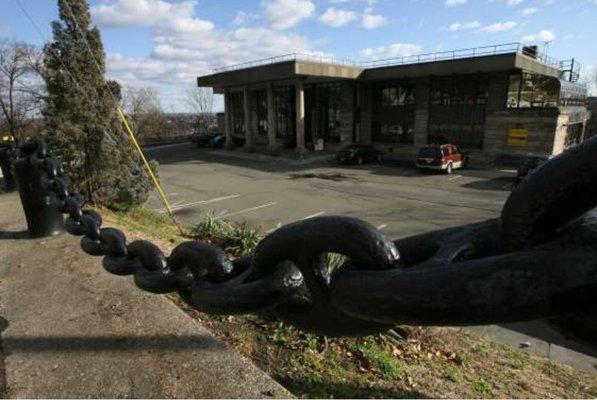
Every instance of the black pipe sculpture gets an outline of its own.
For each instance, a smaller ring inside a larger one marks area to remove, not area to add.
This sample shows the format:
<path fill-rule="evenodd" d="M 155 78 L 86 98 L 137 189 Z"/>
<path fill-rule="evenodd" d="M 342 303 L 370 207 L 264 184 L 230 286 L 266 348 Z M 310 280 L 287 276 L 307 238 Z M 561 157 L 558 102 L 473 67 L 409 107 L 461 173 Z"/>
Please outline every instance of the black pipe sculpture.
<path fill-rule="evenodd" d="M 69 233 L 82 237 L 81 248 L 91 256 L 102 256 L 105 269 L 113 274 L 132 275 L 138 288 L 155 293 L 177 292 L 194 308 L 213 314 L 242 314 L 274 309 L 279 317 L 306 330 L 335 335 L 359 335 L 382 331 L 401 323 L 425 325 L 487 324 L 574 315 L 575 321 L 593 319 L 597 306 L 597 186 L 597 138 L 593 138 L 549 161 L 527 177 L 512 193 L 505 205 L 500 218 L 391 241 L 372 225 L 359 219 L 340 216 L 321 217 L 286 225 L 261 240 L 252 257 L 230 261 L 222 250 L 211 244 L 194 241 L 180 244 L 168 257 L 153 243 L 142 240 L 129 243 L 119 229 L 103 228 L 101 216 L 93 210 L 84 210 L 84 197 L 69 188 L 69 180 L 57 166 L 42 140 L 29 140 L 20 149 L 21 160 L 42 171 L 42 180 L 57 209 L 67 214 L 66 228 Z M 334 271 L 329 271 L 324 256 L 328 253 L 340 253 L 348 260 Z"/>

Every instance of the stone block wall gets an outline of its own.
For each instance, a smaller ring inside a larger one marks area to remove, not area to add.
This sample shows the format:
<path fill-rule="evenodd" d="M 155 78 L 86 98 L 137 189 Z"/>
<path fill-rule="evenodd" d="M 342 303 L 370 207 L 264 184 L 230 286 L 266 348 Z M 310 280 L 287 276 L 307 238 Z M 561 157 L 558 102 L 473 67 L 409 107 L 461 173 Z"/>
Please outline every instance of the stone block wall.
<path fill-rule="evenodd" d="M 486 115 L 485 130 L 483 145 L 483 152 L 488 159 L 494 159 L 501 156 L 523 156 L 529 154 L 552 154 L 554 150 L 554 136 L 559 125 L 559 109 L 509 109 L 505 108 L 508 85 L 508 73 L 495 74 L 491 77 Z M 527 142 L 523 147 L 514 147 L 508 146 L 508 138 L 510 129 L 526 129 L 528 133 Z"/>

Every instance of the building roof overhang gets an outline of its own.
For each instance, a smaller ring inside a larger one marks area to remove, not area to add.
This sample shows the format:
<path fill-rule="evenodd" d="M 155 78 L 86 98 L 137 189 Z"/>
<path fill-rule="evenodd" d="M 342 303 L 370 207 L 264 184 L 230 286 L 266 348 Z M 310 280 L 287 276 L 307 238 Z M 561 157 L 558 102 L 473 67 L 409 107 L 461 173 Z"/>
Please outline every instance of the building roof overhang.
<path fill-rule="evenodd" d="M 290 80 L 299 78 L 324 79 L 357 79 L 361 74 L 364 69 L 351 66 L 296 60 L 288 61 L 236 70 L 221 72 L 197 78 L 197 83 L 199 87 L 212 87 L 222 89 L 228 87 L 256 84 L 274 81 L 279 81 Z"/>
<path fill-rule="evenodd" d="M 313 81 L 346 79 L 368 81 L 415 78 L 433 76 L 442 76 L 519 70 L 523 70 L 533 73 L 559 78 L 562 74 L 560 69 L 543 63 L 535 58 L 519 53 L 502 54 L 409 64 L 393 65 L 370 68 L 362 68 L 346 65 L 298 60 L 293 60 L 215 73 L 197 78 L 198 87 L 211 87 L 220 93 L 225 89 L 242 86 L 260 84 L 268 82 L 285 81 L 301 78 Z"/>
<path fill-rule="evenodd" d="M 525 55 L 517 53 L 511 53 L 509 54 L 503 54 L 478 57 L 465 58 L 452 60 L 433 61 L 424 63 L 390 66 L 373 68 L 364 70 L 360 78 L 367 81 L 376 80 L 415 78 L 430 76 L 441 76 L 496 72 L 516 70 L 525 70 L 530 72 L 559 78 L 561 74 L 560 69 L 546 65 L 537 60 Z"/>

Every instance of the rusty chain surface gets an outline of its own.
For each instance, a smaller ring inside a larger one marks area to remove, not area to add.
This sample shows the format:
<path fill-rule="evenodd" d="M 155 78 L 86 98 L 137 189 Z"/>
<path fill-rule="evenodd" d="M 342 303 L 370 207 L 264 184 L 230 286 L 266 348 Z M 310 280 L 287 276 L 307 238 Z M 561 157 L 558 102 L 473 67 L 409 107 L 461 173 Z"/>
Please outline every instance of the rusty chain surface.
<path fill-rule="evenodd" d="M 70 235 L 82 236 L 81 247 L 89 255 L 103 257 L 103 266 L 109 273 L 133 276 L 135 284 L 142 290 L 160 294 L 178 292 L 189 305 L 201 311 L 214 314 L 232 314 L 253 313 L 275 308 L 278 317 L 304 329 L 320 333 L 351 335 L 383 331 L 399 323 L 430 325 L 486 324 L 559 316 L 595 308 L 597 283 L 597 212 L 597 137 L 551 160 L 528 177 L 514 190 L 503 209 L 501 218 L 432 232 L 392 242 L 372 225 L 359 219 L 341 216 L 318 217 L 281 227 L 263 239 L 252 256 L 231 261 L 223 250 L 209 243 L 191 241 L 178 245 L 168 257 L 154 244 L 146 240 L 128 241 L 122 230 L 102 227 L 102 218 L 97 212 L 84 208 L 85 200 L 81 194 L 70 189 L 70 182 L 57 159 L 52 156 L 42 140 L 29 140 L 20 147 L 20 157 L 43 171 L 43 184 L 52 195 L 59 210 L 68 215 L 65 226 Z M 327 253 L 340 253 L 348 258 L 342 267 L 330 272 L 323 256 Z"/>

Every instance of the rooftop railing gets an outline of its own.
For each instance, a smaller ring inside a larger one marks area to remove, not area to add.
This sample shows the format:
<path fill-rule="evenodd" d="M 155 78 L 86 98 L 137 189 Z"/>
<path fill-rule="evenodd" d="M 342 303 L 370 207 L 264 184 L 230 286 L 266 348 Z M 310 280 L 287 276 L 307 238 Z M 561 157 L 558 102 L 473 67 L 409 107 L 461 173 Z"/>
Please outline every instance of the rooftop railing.
<path fill-rule="evenodd" d="M 517 42 L 503 44 L 446 51 L 396 57 L 375 60 L 359 61 L 333 57 L 332 55 L 304 52 L 287 53 L 283 55 L 259 59 L 214 69 L 213 72 L 218 73 L 255 67 L 279 63 L 287 61 L 305 61 L 326 64 L 340 65 L 363 69 L 415 64 L 471 58 L 490 56 L 494 55 L 518 53 L 530 56 L 547 65 L 561 69 L 563 68 L 563 62 L 544 54 L 539 53 L 535 54 L 529 51 L 529 47 Z"/>

